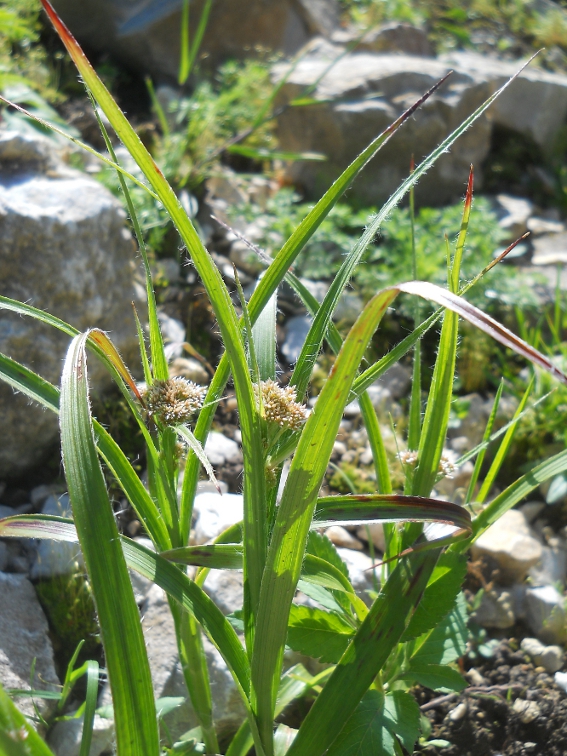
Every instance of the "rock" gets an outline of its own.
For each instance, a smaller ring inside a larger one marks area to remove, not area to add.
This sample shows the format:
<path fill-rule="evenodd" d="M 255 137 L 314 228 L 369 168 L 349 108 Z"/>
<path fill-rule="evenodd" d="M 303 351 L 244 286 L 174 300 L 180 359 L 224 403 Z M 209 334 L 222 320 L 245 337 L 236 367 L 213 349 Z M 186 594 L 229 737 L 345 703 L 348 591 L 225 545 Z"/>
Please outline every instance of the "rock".
<path fill-rule="evenodd" d="M 529 573 L 532 584 L 537 586 L 548 585 L 560 585 L 564 588 L 567 571 L 567 553 L 565 549 L 565 542 L 561 539 L 557 537 L 549 538 L 548 545 L 542 547 L 542 554 L 540 562 L 530 568 Z"/>
<path fill-rule="evenodd" d="M 517 698 L 514 702 L 512 706 L 513 711 L 519 714 L 521 722 L 525 725 L 529 724 L 541 716 L 541 710 L 538 704 L 534 701 L 530 701 Z"/>
<path fill-rule="evenodd" d="M 396 400 L 400 399 L 406 396 L 411 385 L 412 376 L 410 370 L 399 363 L 396 363 L 391 367 L 376 381 L 374 385 L 388 390 L 392 398 Z"/>
<path fill-rule="evenodd" d="M 562 688 L 567 694 L 567 672 L 559 672 L 559 671 L 555 673 L 554 678 L 555 684 Z"/>
<path fill-rule="evenodd" d="M 77 543 L 48 540 L 41 540 L 38 547 L 36 561 L 32 566 L 30 576 L 32 580 L 45 579 L 74 572 L 84 564 L 80 548 Z M 68 494 L 64 494 L 58 498 L 51 496 L 46 499 L 42 509 L 42 514 L 64 517 L 72 517 L 72 512 Z"/>
<path fill-rule="evenodd" d="M 432 57 L 433 52 L 425 31 L 408 23 L 400 22 L 395 22 L 380 26 L 370 30 L 357 45 L 356 50 L 361 51 L 391 53 L 404 53 L 408 55 L 427 57 Z M 331 37 L 333 41 L 339 41 L 336 34 Z"/>
<path fill-rule="evenodd" d="M 242 461 L 242 453 L 237 443 L 218 432 L 212 431 L 208 437 L 205 446 L 205 451 L 211 463 L 216 466 L 220 466 L 227 463 L 237 463 Z"/>
<path fill-rule="evenodd" d="M 532 502 L 527 502 L 519 507 L 519 511 L 521 511 L 525 518 L 528 523 L 533 523 L 541 512 L 545 509 L 545 503 L 540 501 L 530 501 Z"/>
<path fill-rule="evenodd" d="M 330 527 L 325 530 L 325 534 L 335 546 L 341 547 L 358 551 L 362 551 L 363 547 L 360 541 L 354 537 L 343 527 L 335 525 Z"/>
<path fill-rule="evenodd" d="M 194 512 L 196 517 L 195 532 L 195 544 L 205 543 L 215 538 L 229 527 L 241 521 L 243 517 L 243 496 L 238 494 L 221 494 L 205 492 L 199 494 L 195 497 Z"/>
<path fill-rule="evenodd" d="M 379 522 L 375 522 L 359 527 L 356 533 L 357 537 L 368 543 L 368 532 L 370 535 L 374 547 L 383 554 L 386 550 L 386 546 L 383 523 Z"/>
<path fill-rule="evenodd" d="M 527 228 L 533 236 L 538 236 L 544 234 L 557 234 L 565 231 L 565 225 L 557 220 L 552 220 L 545 218 L 531 216 L 527 222 Z"/>
<path fill-rule="evenodd" d="M 2 131 L 0 135 L 0 234 L 3 240 L 0 252 L 2 294 L 31 304 L 63 319 L 82 331 L 95 326 L 110 331 L 114 342 L 127 363 L 139 364 L 138 342 L 131 307 L 132 299 L 143 313 L 143 303 L 136 284 L 135 248 L 130 234 L 125 227 L 125 214 L 118 201 L 98 182 L 64 165 L 50 140 L 39 135 Z M 15 478 L 39 462 L 57 444 L 58 426 L 56 415 L 32 404 L 22 395 L 17 395 L 3 382 L 0 387 L 0 422 L 4 431 L 0 445 L 0 477 Z M 30 367 L 51 382 L 59 385 L 63 360 L 71 337 L 33 320 L 3 310 L 0 319 L 0 351 Z M 95 358 L 89 358 L 89 376 L 96 381 L 111 385 L 110 375 Z"/>
<path fill-rule="evenodd" d="M 493 124 L 519 133 L 531 139 L 545 151 L 550 151 L 567 115 L 567 76 L 547 72 L 538 67 L 530 66 L 507 88 L 491 107 L 491 117 Z M 494 92 L 517 72 L 524 61 L 506 62 L 474 53 L 464 52 L 453 52 L 441 57 L 443 61 L 461 70 L 468 70 L 471 76 L 480 78 L 490 82 Z"/>
<path fill-rule="evenodd" d="M 468 708 L 466 702 L 462 702 L 449 712 L 448 717 L 452 722 L 458 722 L 464 718 L 467 713 Z"/>
<path fill-rule="evenodd" d="M 312 323 L 312 318 L 306 315 L 299 315 L 291 318 L 287 321 L 286 328 L 286 335 L 285 340 L 281 348 L 282 353 L 289 364 L 294 364 L 299 357 L 302 348 Z"/>
<path fill-rule="evenodd" d="M 504 629 L 511 627 L 515 624 L 515 618 L 513 608 L 513 601 L 510 592 L 503 589 L 494 589 L 483 594 L 480 605 L 471 615 L 472 620 L 482 627 Z"/>
<path fill-rule="evenodd" d="M 566 627 L 566 618 L 563 598 L 552 585 L 526 589 L 526 622 L 537 637 L 544 642 L 552 644 L 564 642 L 567 638 Z"/>
<path fill-rule="evenodd" d="M 183 347 L 186 337 L 186 331 L 182 322 L 169 316 L 164 311 L 158 311 L 158 317 L 164 341 L 165 346 L 164 350 L 168 361 L 180 357 L 183 352 Z"/>
<path fill-rule="evenodd" d="M 340 298 L 333 312 L 333 321 L 340 322 L 346 325 L 352 325 L 361 313 L 364 306 L 362 299 L 355 293 L 351 291 L 345 291 Z"/>
<path fill-rule="evenodd" d="M 502 584 L 511 584 L 522 581 L 529 569 L 541 559 L 542 553 L 542 547 L 538 540 L 533 536 L 523 514 L 517 510 L 509 510 L 475 541 L 471 548 L 472 557 L 476 560 L 486 556 L 496 561 L 500 571 L 499 579 Z"/>
<path fill-rule="evenodd" d="M 242 609 L 243 603 L 243 576 L 242 571 L 236 570 L 210 570 L 203 587 L 206 592 L 226 616 L 238 610 Z"/>
<path fill-rule="evenodd" d="M 170 696 L 188 696 L 179 660 L 174 626 L 165 594 L 158 586 L 154 586 L 150 591 L 143 609 L 143 626 L 156 698 Z M 231 675 L 221 656 L 209 640 L 204 635 L 203 640 L 204 651 L 209 670 L 213 703 L 213 714 L 217 727 L 218 735 L 222 737 L 234 732 L 245 718 L 246 713 L 238 691 Z M 177 708 L 164 718 L 174 740 L 178 739 L 180 735 L 197 725 L 197 720 L 189 698 L 183 705 Z"/>
<path fill-rule="evenodd" d="M 170 377 L 179 376 L 198 384 L 203 385 L 207 385 L 210 379 L 208 373 L 198 360 L 192 358 L 176 357 L 169 365 L 169 373 Z"/>
<path fill-rule="evenodd" d="M 30 501 L 35 511 L 37 511 L 44 503 L 48 497 L 52 496 L 59 497 L 59 495 L 65 492 L 65 488 L 63 486 L 56 484 L 43 484 L 33 488 L 30 493 Z"/>
<path fill-rule="evenodd" d="M 256 276 L 267 267 L 267 263 L 244 241 L 240 239 L 237 239 L 231 244 L 229 256 L 231 261 L 235 264 L 237 268 L 252 276 Z"/>
<path fill-rule="evenodd" d="M 508 233 L 507 241 L 511 242 L 514 241 L 520 236 L 525 233 L 528 228 L 528 221 L 533 211 L 533 203 L 526 199 L 503 194 L 500 194 L 495 197 L 496 203 L 496 212 L 499 219 L 499 226 Z"/>
<path fill-rule="evenodd" d="M 59 721 L 51 728 L 47 739 L 47 743 L 56 756 L 79 756 L 83 727 L 83 716 L 79 718 Z M 114 721 L 95 715 L 93 726 L 92 740 L 88 756 L 99 756 L 111 747 L 114 736 Z"/>
<path fill-rule="evenodd" d="M 54 667 L 53 652 L 49 638 L 48 624 L 33 587 L 26 577 L 19 575 L 0 573 L 0 663 L 0 682 L 4 688 L 30 689 L 30 673 L 35 662 L 35 675 L 32 687 L 52 691 L 60 690 L 60 684 Z M 34 704 L 45 718 L 55 709 L 56 701 L 45 699 L 17 698 L 17 706 L 28 717 L 34 717 Z"/>
<path fill-rule="evenodd" d="M 287 178 L 302 187 L 309 197 L 318 198 L 358 154 L 381 132 L 453 67 L 434 59 L 424 59 L 414 56 L 356 52 L 345 55 L 323 76 L 330 60 L 337 54 L 326 56 L 306 55 L 289 74 L 289 64 L 277 64 L 274 69 L 274 80 L 290 74 L 280 93 L 277 107 L 301 95 L 305 88 L 319 82 L 312 96 L 320 103 L 301 108 L 287 108 L 278 118 L 278 133 L 282 150 L 295 152 L 314 151 L 326 154 L 326 162 L 296 162 L 287 169 Z M 441 89 L 427 101 L 381 151 L 375 160 L 359 176 L 349 192 L 351 199 L 371 206 L 384 202 L 407 176 L 412 154 L 419 160 L 431 152 L 446 136 L 484 101 L 493 89 L 492 83 L 482 77 L 471 76 L 464 66 L 459 68 Z M 491 126 L 487 117 L 481 117 L 416 185 L 416 200 L 427 205 L 447 203 L 462 195 L 471 162 L 476 166 L 481 165 L 489 150 Z"/>
<path fill-rule="evenodd" d="M 535 638 L 524 638 L 521 643 L 521 647 L 533 660 L 536 666 L 543 666 L 548 673 L 552 674 L 560 670 L 563 665 L 564 657 L 564 653 L 562 648 L 558 646 L 546 646 Z"/>
<path fill-rule="evenodd" d="M 366 592 L 375 589 L 373 581 L 372 567 L 373 563 L 369 556 L 362 552 L 344 548 L 337 548 L 337 552 L 348 568 L 351 583 L 357 593 L 366 603 L 370 604 L 371 602 Z M 376 578 L 379 583 L 379 570 L 376 570 Z"/>
<path fill-rule="evenodd" d="M 9 559 L 8 548 L 6 543 L 0 540 L 0 572 L 3 572 L 6 568 L 8 564 Z"/>
<path fill-rule="evenodd" d="M 177 81 L 179 66 L 181 16 L 181 0 L 158 1 L 130 0 L 85 0 L 79 9 L 74 0 L 55 0 L 55 7 L 77 38 L 91 50 L 107 53 L 136 71 L 150 74 L 153 78 Z M 339 4 L 333 0 L 250 0 L 244 4 L 236 4 L 230 0 L 217 0 L 213 3 L 208 24 L 199 51 L 199 59 L 215 69 L 222 60 L 249 57 L 254 50 L 267 49 L 292 55 L 314 34 L 329 35 L 339 23 Z M 203 0 L 191 4 L 192 31 L 201 15 L 204 4 Z"/>
<path fill-rule="evenodd" d="M 549 265 L 564 264 L 567 260 L 567 232 L 561 233 L 545 234 L 533 239 L 533 247 L 532 264 L 537 266 L 542 265 Z"/>

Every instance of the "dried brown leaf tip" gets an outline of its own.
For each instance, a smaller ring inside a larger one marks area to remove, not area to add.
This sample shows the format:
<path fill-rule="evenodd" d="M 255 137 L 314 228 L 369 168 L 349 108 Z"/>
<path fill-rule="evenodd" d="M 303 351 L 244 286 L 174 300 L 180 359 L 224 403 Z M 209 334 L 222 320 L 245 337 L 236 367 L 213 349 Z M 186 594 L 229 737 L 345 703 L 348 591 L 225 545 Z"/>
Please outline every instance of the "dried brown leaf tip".
<path fill-rule="evenodd" d="M 260 383 L 261 390 L 263 415 L 267 422 L 273 423 L 283 428 L 287 428 L 296 431 L 302 427 L 307 417 L 307 407 L 297 402 L 295 388 L 289 386 L 284 388 L 279 386 L 276 382 L 271 379 Z M 257 385 L 254 391 L 258 394 Z"/>
<path fill-rule="evenodd" d="M 189 422 L 192 417 L 202 407 L 207 388 L 179 376 L 164 380 L 156 380 L 146 391 L 143 397 L 146 404 L 149 415 L 157 418 L 166 425 L 179 425 Z"/>

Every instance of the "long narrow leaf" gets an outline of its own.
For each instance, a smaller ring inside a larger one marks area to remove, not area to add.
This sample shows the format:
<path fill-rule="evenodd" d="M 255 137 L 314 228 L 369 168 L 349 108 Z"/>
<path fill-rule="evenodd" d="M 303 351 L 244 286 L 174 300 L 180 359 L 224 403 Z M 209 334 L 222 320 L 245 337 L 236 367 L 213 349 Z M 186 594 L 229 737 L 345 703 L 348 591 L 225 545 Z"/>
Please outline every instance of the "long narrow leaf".
<path fill-rule="evenodd" d="M 87 378 L 86 345 L 88 334 L 76 336 L 70 347 L 63 371 L 60 406 L 61 437 L 63 461 L 75 523 L 97 608 L 116 718 L 117 749 L 120 756 L 156 756 L 159 752 L 159 739 L 151 676 L 137 608 L 121 546 L 113 512 L 98 459 L 90 413 Z"/>
<path fill-rule="evenodd" d="M 400 560 L 358 631 L 302 724 L 296 737 L 288 752 L 288 756 L 321 756 L 329 747 L 351 715 L 387 659 L 390 652 L 399 641 L 409 621 L 422 596 L 440 553 L 439 549 L 432 551 L 412 554 Z"/>
<path fill-rule="evenodd" d="M 567 377 L 546 358 L 465 300 L 435 285 L 421 282 L 410 282 L 387 289 L 376 295 L 366 306 L 346 338 L 333 369 L 303 430 L 282 496 L 274 529 L 262 589 L 257 631 L 258 639 L 252 659 L 252 702 L 258 716 L 265 749 L 269 749 L 273 708 L 283 653 L 289 609 L 300 573 L 305 545 L 318 494 L 353 380 L 367 345 L 387 308 L 400 292 L 418 295 L 443 306 L 466 319 L 498 340 L 547 370 L 567 385 Z"/>
<path fill-rule="evenodd" d="M 249 664 L 241 644 L 235 632 L 220 610 L 203 590 L 176 567 L 163 558 L 138 543 L 123 537 L 118 537 L 128 566 L 154 582 L 171 596 L 184 608 L 194 614 L 222 655 L 241 689 L 246 693 L 249 686 Z M 69 542 L 78 542 L 78 537 L 74 522 L 67 518 L 43 515 L 18 515 L 0 520 L 0 537 L 48 539 Z"/>

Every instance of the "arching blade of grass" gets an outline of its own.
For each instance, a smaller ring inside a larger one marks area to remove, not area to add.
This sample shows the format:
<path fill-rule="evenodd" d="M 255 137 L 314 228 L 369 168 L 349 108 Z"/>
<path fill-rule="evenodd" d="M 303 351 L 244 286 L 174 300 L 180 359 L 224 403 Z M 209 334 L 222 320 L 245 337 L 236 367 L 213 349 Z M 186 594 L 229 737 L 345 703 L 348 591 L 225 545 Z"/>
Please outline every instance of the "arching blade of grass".
<path fill-rule="evenodd" d="M 59 390 L 49 382 L 42 378 L 31 370 L 0 353 L 0 378 L 18 391 L 20 391 L 44 407 L 58 413 L 59 409 Z"/>
<path fill-rule="evenodd" d="M 249 664 L 243 648 L 235 632 L 220 610 L 203 590 L 176 567 L 165 559 L 139 544 L 124 537 L 118 536 L 128 566 L 153 581 L 171 596 L 183 607 L 194 614 L 222 655 L 241 689 L 247 693 L 249 686 Z M 67 542 L 78 542 L 78 536 L 74 521 L 67 518 L 43 515 L 18 515 L 0 520 L 0 537 L 48 539 Z"/>
<path fill-rule="evenodd" d="M 462 507 L 451 502 L 415 496 L 370 494 L 361 495 L 328 496 L 317 500 L 313 523 L 313 527 L 327 527 L 331 524 L 342 523 L 357 524 L 370 521 L 396 522 L 407 521 L 430 521 L 447 523 L 472 534 L 471 515 Z"/>
<path fill-rule="evenodd" d="M 119 538 L 117 527 L 98 458 L 90 414 L 87 379 L 86 346 L 88 334 L 76 336 L 69 349 L 63 371 L 60 404 L 60 418 L 63 461 L 75 523 L 97 608 L 115 712 L 117 751 L 120 756 L 159 756 L 159 738 L 151 677 L 139 616 Z"/>
<path fill-rule="evenodd" d="M 567 451 L 563 451 L 540 464 L 521 477 L 491 501 L 473 521 L 473 535 L 471 539 L 452 545 L 449 550 L 461 553 L 468 549 L 472 541 L 476 540 L 486 529 L 500 518 L 503 514 L 525 498 L 542 483 L 560 474 L 564 473 L 567 469 Z"/>
<path fill-rule="evenodd" d="M 271 755 L 273 709 L 283 655 L 289 611 L 300 573 L 305 546 L 318 495 L 352 383 L 367 346 L 385 311 L 400 292 L 417 295 L 443 306 L 464 318 L 518 353 L 546 369 L 567 385 L 567 377 L 555 368 L 549 359 L 534 350 L 505 328 L 463 299 L 435 285 L 421 282 L 409 282 L 385 290 L 376 295 L 366 306 L 346 338 L 332 370 L 323 388 L 313 411 L 303 429 L 282 496 L 274 528 L 262 587 L 255 648 L 252 659 L 252 700 L 266 752 Z"/>
<path fill-rule="evenodd" d="M 42 0 L 43 6 L 79 71 L 86 85 L 108 118 L 117 134 L 150 183 L 180 234 L 206 290 L 219 325 L 233 377 L 239 407 L 244 453 L 244 505 L 252 514 L 247 521 L 256 523 L 256 529 L 263 537 L 265 530 L 265 482 L 263 472 L 255 464 L 262 454 L 261 437 L 259 423 L 240 325 L 227 288 L 218 269 L 202 243 L 189 217 L 159 168 L 98 76 L 76 41 L 47 0 Z M 265 538 L 249 539 L 250 548 L 247 552 L 247 570 L 245 592 L 245 600 L 253 613 L 257 605 L 262 574 L 265 562 Z M 184 523 L 185 531 L 190 527 L 189 523 Z M 186 515 L 186 505 L 180 515 Z"/>
<path fill-rule="evenodd" d="M 332 282 L 308 335 L 304 347 L 305 355 L 298 360 L 292 380 L 298 391 L 298 396 L 302 397 L 311 373 L 310 360 L 319 349 L 327 329 L 326 325 L 364 252 L 372 242 L 384 221 L 418 180 L 457 139 L 478 119 L 521 72 L 525 67 L 524 65 L 519 71 L 446 138 L 409 176 L 391 196 L 373 219 L 369 223 L 364 233 L 348 255 Z"/>
<path fill-rule="evenodd" d="M 343 194 L 359 174 L 397 130 L 434 91 L 444 82 L 443 78 L 430 91 L 420 98 L 382 133 L 350 164 L 316 204 L 279 251 L 259 282 L 248 303 L 249 316 L 253 326 L 297 257 Z M 221 396 L 229 376 L 229 367 L 228 356 L 224 355 L 219 364 L 206 398 L 206 406 L 201 412 L 194 432 L 196 437 L 201 443 L 205 442 L 213 419 L 214 407 Z M 185 516 L 191 511 L 192 502 L 198 479 L 199 468 L 196 460 L 190 459 L 186 467 L 181 504 L 181 520 L 187 529 L 185 536 L 188 537 L 190 517 Z"/>
<path fill-rule="evenodd" d="M 472 501 L 477 482 L 479 477 L 486 452 L 487 445 L 479 450 L 479 452 L 476 458 L 474 467 L 466 494 L 464 503 L 467 505 Z M 501 380 L 496 393 L 490 415 L 486 425 L 481 444 L 488 444 L 491 436 L 504 386 L 504 381 Z"/>
<path fill-rule="evenodd" d="M 507 456 L 518 426 L 516 422 L 523 413 L 534 385 L 534 376 L 532 376 L 513 418 L 513 422 L 508 429 L 499 447 L 486 475 L 476 498 L 477 503 L 483 503 L 490 491 L 498 473 L 500 470 Z"/>
<path fill-rule="evenodd" d="M 95 661 L 91 660 L 86 662 L 87 667 L 86 672 L 87 682 L 85 700 L 85 708 L 83 722 L 83 728 L 80 747 L 79 756 L 89 756 L 93 732 L 95 713 L 97 705 L 99 678 L 99 664 Z"/>

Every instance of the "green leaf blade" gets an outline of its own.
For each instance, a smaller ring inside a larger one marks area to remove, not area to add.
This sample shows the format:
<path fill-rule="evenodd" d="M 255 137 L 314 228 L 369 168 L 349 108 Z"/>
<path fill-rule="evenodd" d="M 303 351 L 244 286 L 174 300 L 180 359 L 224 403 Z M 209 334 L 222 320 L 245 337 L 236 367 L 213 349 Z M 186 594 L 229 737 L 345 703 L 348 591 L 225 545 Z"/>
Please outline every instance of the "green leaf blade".
<path fill-rule="evenodd" d="M 116 733 L 118 753 L 122 756 L 159 755 L 159 740 L 152 682 L 139 617 L 112 509 L 99 463 L 90 413 L 87 382 L 86 345 L 88 334 L 76 336 L 71 345 L 65 363 L 62 380 L 60 417 L 63 461 L 76 526 L 97 607 L 116 717 Z"/>

